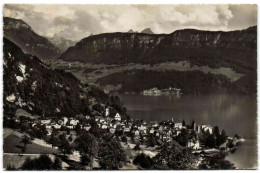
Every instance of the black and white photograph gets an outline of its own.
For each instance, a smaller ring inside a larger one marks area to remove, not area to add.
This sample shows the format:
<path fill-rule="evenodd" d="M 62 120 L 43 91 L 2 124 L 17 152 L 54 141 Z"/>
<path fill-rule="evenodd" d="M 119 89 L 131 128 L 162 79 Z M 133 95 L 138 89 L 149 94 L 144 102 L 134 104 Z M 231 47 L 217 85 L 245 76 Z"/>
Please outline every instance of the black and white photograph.
<path fill-rule="evenodd" d="M 2 170 L 10 171 L 37 170 L 87 171 L 104 170 L 258 170 L 257 73 L 257 4 L 149 4 L 149 2 L 142 4 L 119 4 L 87 4 L 87 2 L 71 4 L 41 4 L 33 3 L 2 3 L 2 10 L 2 88 Z"/>

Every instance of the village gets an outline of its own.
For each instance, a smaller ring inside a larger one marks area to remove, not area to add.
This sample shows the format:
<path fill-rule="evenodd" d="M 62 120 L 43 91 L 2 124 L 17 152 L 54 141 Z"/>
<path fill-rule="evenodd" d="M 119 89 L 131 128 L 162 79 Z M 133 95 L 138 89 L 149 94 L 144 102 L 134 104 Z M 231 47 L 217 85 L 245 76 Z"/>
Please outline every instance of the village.
<path fill-rule="evenodd" d="M 193 120 L 191 124 L 186 124 L 184 120 L 181 122 L 175 122 L 173 118 L 170 120 L 163 121 L 159 123 L 156 121 L 152 121 L 148 122 L 141 120 L 134 120 L 130 118 L 129 120 L 123 119 L 118 112 L 114 117 L 110 117 L 109 108 L 106 108 L 103 115 L 93 117 L 89 115 L 84 116 L 83 114 L 79 115 L 74 118 L 63 117 L 55 120 L 51 118 L 45 117 L 36 118 L 28 122 L 32 128 L 38 124 L 45 127 L 47 131 L 47 136 L 51 135 L 53 130 L 63 131 L 79 129 L 83 130 L 88 131 L 95 126 L 105 133 L 108 132 L 112 134 L 115 134 L 120 137 L 124 136 L 133 138 L 134 143 L 142 143 L 142 141 L 146 141 L 150 138 L 153 137 L 156 142 L 155 145 L 163 145 L 164 143 L 168 143 L 178 139 L 179 136 L 184 135 L 187 139 L 185 146 L 197 152 L 200 151 L 215 148 L 215 146 L 210 147 L 209 145 L 205 145 L 205 141 L 201 140 L 200 138 L 207 135 L 207 136 L 212 135 L 214 129 L 212 126 L 203 124 L 198 124 Z M 227 150 L 229 145 L 234 141 L 234 137 L 227 137 L 223 137 L 227 140 L 221 142 L 223 143 L 219 148 Z M 15 120 L 16 123 L 20 123 L 22 118 L 16 117 Z"/>

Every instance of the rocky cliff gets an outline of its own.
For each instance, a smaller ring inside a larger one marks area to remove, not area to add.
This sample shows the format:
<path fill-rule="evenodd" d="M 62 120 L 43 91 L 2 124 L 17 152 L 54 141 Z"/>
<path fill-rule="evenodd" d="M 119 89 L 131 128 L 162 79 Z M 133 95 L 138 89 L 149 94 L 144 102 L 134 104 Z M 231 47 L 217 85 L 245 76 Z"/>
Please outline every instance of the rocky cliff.
<path fill-rule="evenodd" d="M 70 47 L 66 52 L 62 54 L 60 58 L 66 61 L 76 61 L 98 63 L 115 64 L 138 63 L 151 64 L 169 61 L 177 61 L 186 60 L 197 65 L 208 65 L 214 67 L 219 67 L 226 66 L 238 69 L 242 67 L 251 69 L 255 69 L 256 59 L 256 36 L 257 26 L 240 31 L 222 32 L 203 31 L 188 29 L 176 31 L 170 34 L 154 34 L 132 33 L 109 33 L 91 36 L 84 39 L 77 43 L 74 47 Z"/>
<path fill-rule="evenodd" d="M 4 23 L 3 28 L 4 32 L 4 36 L 19 46 L 25 52 L 29 54 L 34 55 L 44 60 L 49 59 L 54 59 L 58 57 L 61 53 L 60 49 L 58 48 L 48 40 L 45 38 L 36 34 L 33 30 L 28 24 L 21 20 L 7 17 L 4 17 L 3 21 Z"/>

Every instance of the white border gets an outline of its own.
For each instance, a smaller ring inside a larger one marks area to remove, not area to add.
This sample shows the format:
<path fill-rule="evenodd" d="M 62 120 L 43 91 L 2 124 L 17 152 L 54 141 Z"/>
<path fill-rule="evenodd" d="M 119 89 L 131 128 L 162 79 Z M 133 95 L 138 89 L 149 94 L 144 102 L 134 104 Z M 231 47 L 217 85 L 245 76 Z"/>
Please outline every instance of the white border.
<path fill-rule="evenodd" d="M 259 5 L 260 4 L 259 0 L 238 0 L 234 1 L 230 0 L 216 0 L 212 1 L 206 0 L 176 0 L 172 1 L 168 0 L 132 0 L 130 1 L 116 0 L 79 0 L 27 0 L 2 0 L 0 3 L 1 4 L 0 13 L 0 23 L 1 21 L 0 30 L 1 30 L 0 35 L 1 41 L 0 45 L 1 49 L 0 54 L 0 62 L 1 66 L 0 75 L 0 83 L 3 89 L 3 72 L 2 62 L 3 52 L 2 53 L 3 47 L 3 30 L 2 26 L 3 20 L 3 4 L 13 3 L 20 4 L 28 4 L 32 3 L 37 4 L 255 4 Z M 0 137 L 1 152 L 0 161 L 0 171 L 3 167 L 3 157 L 2 152 L 3 154 L 3 137 Z M 3 116 L 3 90 L 2 88 L 0 91 L 0 105 L 1 107 L 0 112 Z M 259 81 L 260 69 L 260 64 L 257 60 L 257 76 Z M 231 171 L 224 171 L 225 172 L 248 172 L 248 170 L 229 170 Z M 2 115 L 0 119 L 1 124 L 0 125 L 0 129 L 1 135 L 3 134 Z M 260 154 L 258 153 L 258 170 L 259 168 L 259 158 Z M 196 171 L 178 171 L 181 172 L 198 172 Z M 116 172 L 114 171 L 97 171 L 100 172 Z M 258 103 L 257 109 L 257 114 L 259 109 L 259 104 Z M 64 171 L 50 171 L 53 172 L 66 172 Z M 259 36 L 257 36 L 257 40 L 259 44 L 259 41 Z M 249 170 L 251 172 L 255 172 L 259 170 L 253 171 L 255 170 Z M 157 173 L 163 171 L 151 171 Z M 129 172 L 140 172 L 138 171 L 126 171 Z M 257 96 L 257 103 L 259 102 L 259 98 Z M 258 127 L 258 134 L 260 134 L 260 130 Z M 259 91 L 260 87 L 258 85 L 257 90 Z M 125 171 L 115 171 L 118 172 L 127 172 Z M 257 115 L 258 123 L 259 125 L 259 119 Z M 205 172 L 213 172 L 211 171 L 202 171 Z M 260 141 L 258 137 L 258 145 Z M 174 172 L 170 170 L 166 172 Z M 259 16 L 259 10 L 257 15 Z M 258 146 L 258 150 L 259 152 L 259 144 Z M 259 22 L 259 17 L 258 18 L 258 24 Z M 19 171 L 13 171 L 16 172 L 21 172 Z M 48 172 L 46 171 L 40 171 L 43 172 Z M 76 171 L 79 172 L 84 172 L 82 171 Z M 259 28 L 257 32 L 259 33 Z M 36 172 L 35 170 L 31 172 Z M 259 49 L 259 45 L 258 46 L 258 51 Z M 223 170 L 219 170 L 222 172 Z M 258 55 L 257 58 L 258 60 Z M 149 171 L 144 171 L 147 172 Z"/>

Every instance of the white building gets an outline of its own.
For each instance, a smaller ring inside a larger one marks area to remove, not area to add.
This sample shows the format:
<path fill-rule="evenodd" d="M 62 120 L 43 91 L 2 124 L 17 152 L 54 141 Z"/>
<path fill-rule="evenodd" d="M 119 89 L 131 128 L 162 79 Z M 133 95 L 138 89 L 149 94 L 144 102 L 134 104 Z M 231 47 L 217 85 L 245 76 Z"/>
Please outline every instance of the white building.
<path fill-rule="evenodd" d="M 110 130 L 110 133 L 113 133 L 111 134 L 115 133 L 115 128 L 110 128 L 109 132 Z"/>
<path fill-rule="evenodd" d="M 182 127 L 182 123 L 175 123 L 174 126 L 174 128 L 178 128 L 181 129 Z"/>
<path fill-rule="evenodd" d="M 106 108 L 105 114 L 106 118 L 109 114 L 109 108 Z"/>
<path fill-rule="evenodd" d="M 204 132 L 209 131 L 210 135 L 211 133 L 212 135 L 213 129 L 211 126 L 207 125 L 201 125 L 202 130 L 204 130 Z"/>
<path fill-rule="evenodd" d="M 115 120 L 120 121 L 121 121 L 121 117 L 118 112 L 115 116 Z"/>
<path fill-rule="evenodd" d="M 107 125 L 106 124 L 102 124 L 101 129 L 107 129 Z"/>
<path fill-rule="evenodd" d="M 70 120 L 70 125 L 76 126 L 79 121 L 74 119 Z"/>
<path fill-rule="evenodd" d="M 63 119 L 63 123 L 65 126 L 68 121 L 68 118 L 66 117 L 64 117 Z"/>
<path fill-rule="evenodd" d="M 135 132 L 135 136 L 138 136 L 140 134 L 139 130 L 136 130 Z"/>
<path fill-rule="evenodd" d="M 50 124 L 51 120 L 49 119 L 44 119 L 46 120 L 41 120 L 41 124 Z"/>
<path fill-rule="evenodd" d="M 86 125 L 85 127 L 84 125 L 84 129 L 88 131 L 90 130 L 91 126 L 90 125 Z"/>
<path fill-rule="evenodd" d="M 61 125 L 57 124 L 56 123 L 53 127 L 56 129 L 60 129 L 61 127 Z"/>

